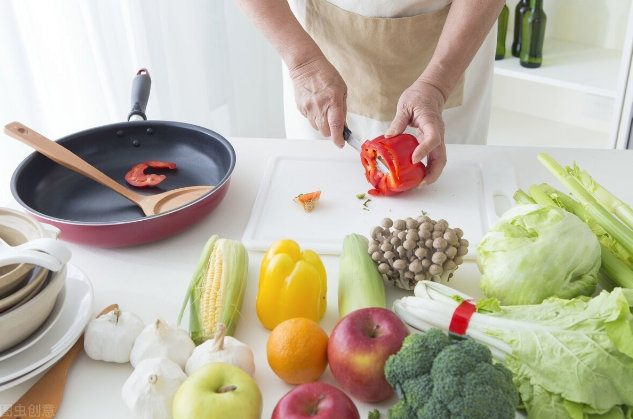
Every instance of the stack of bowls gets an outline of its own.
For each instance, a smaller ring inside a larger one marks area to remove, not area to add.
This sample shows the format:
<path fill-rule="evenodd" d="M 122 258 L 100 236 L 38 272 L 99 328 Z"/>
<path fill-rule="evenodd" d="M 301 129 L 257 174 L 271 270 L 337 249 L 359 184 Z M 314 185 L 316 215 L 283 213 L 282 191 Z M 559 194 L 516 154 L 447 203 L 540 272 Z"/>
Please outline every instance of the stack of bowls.
<path fill-rule="evenodd" d="M 0 352 L 12 347 L 27 338 L 39 327 L 43 324 L 52 311 L 58 296 L 64 286 L 66 277 L 66 264 L 70 256 L 70 251 L 60 243 L 55 243 L 50 255 L 58 262 L 52 270 L 34 263 L 20 263 L 21 253 L 15 252 L 16 246 L 32 243 L 38 239 L 56 240 L 60 231 L 54 227 L 40 223 L 25 214 L 6 208 L 0 208 L 0 260 L 10 260 L 5 255 L 12 254 L 17 263 L 0 263 Z"/>
<path fill-rule="evenodd" d="M 15 386 L 46 371 L 67 353 L 80 337 L 92 316 L 94 295 L 91 282 L 81 270 L 69 262 L 71 252 L 62 241 L 58 240 L 60 229 L 39 222 L 27 214 L 10 209 L 0 207 L 0 286 L 0 392 Z"/>

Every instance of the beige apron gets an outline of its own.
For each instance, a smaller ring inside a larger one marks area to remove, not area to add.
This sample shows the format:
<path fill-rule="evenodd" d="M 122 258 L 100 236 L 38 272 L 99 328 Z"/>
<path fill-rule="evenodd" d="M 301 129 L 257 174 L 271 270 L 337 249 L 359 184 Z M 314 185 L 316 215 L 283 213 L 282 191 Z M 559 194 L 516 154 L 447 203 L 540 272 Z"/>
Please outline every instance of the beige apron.
<path fill-rule="evenodd" d="M 325 55 L 342 76 L 348 87 L 347 107 L 349 112 L 380 121 L 391 121 L 395 115 L 398 100 L 403 91 L 411 85 L 420 75 L 430 60 L 441 33 L 451 4 L 436 12 L 421 14 L 412 17 L 382 18 L 367 17 L 344 10 L 324 0 L 306 0 L 306 29 L 320 47 Z M 445 109 L 461 106 L 463 97 L 464 75 L 445 103 Z"/>

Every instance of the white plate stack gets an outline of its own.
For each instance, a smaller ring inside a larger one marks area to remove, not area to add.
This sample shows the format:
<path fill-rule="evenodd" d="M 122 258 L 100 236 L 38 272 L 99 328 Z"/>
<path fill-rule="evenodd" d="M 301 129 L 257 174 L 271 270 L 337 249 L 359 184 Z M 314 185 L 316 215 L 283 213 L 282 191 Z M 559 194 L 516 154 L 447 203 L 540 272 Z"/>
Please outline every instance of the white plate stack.
<path fill-rule="evenodd" d="M 27 214 L 8 208 L 0 208 L 0 392 L 13 387 L 46 370 L 69 351 L 82 334 L 92 314 L 93 294 L 92 284 L 81 270 L 69 263 L 71 252 L 58 238 L 60 230 L 53 226 L 39 222 Z"/>
<path fill-rule="evenodd" d="M 31 378 L 48 369 L 67 352 L 81 336 L 92 315 L 93 295 L 93 288 L 87 276 L 78 268 L 71 264 L 67 264 L 61 271 L 51 273 L 50 283 L 54 281 L 56 275 L 62 276 L 63 284 L 61 290 L 57 296 L 52 310 L 42 325 L 25 339 L 13 346 L 0 352 L 0 392 L 13 387 Z"/>

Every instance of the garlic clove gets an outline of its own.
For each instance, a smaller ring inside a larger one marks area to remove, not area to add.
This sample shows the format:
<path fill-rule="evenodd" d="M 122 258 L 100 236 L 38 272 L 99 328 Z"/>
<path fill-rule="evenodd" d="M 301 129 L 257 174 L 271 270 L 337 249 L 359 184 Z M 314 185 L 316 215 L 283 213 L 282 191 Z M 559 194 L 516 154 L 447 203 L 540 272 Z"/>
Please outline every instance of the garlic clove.
<path fill-rule="evenodd" d="M 177 390 L 187 377 L 178 364 L 166 358 L 149 358 L 140 361 L 132 373 L 125 382 L 120 393 L 124 403 L 137 418 L 144 419 L 172 419 L 172 401 Z"/>
<path fill-rule="evenodd" d="M 246 372 L 252 377 L 255 371 L 254 355 L 249 346 L 235 338 L 226 335 L 226 327 L 220 322 L 216 328 L 214 339 L 206 341 L 195 347 L 185 366 L 185 371 L 189 375 L 199 368 L 207 364 L 215 362 L 222 362 L 234 365 L 240 368 Z"/>
<path fill-rule="evenodd" d="M 92 320 L 87 325 L 84 336 L 84 349 L 86 353 L 91 359 L 111 362 L 124 363 L 129 362 L 131 350 L 137 337 L 141 332 L 145 326 L 140 317 L 133 313 L 115 308 L 115 309 Z"/>
<path fill-rule="evenodd" d="M 154 322 L 146 326 L 141 332 L 136 339 L 130 353 L 130 361 L 132 366 L 136 367 L 138 363 L 145 359 L 152 358 L 169 358 L 183 369 L 195 346 L 187 331 L 172 326 L 158 317 Z"/>

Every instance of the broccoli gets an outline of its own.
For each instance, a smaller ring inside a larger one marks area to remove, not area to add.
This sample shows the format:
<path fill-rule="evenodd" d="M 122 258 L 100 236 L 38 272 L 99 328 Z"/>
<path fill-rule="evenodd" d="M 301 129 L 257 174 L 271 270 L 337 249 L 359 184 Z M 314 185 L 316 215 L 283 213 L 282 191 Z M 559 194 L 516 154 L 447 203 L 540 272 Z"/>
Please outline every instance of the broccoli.
<path fill-rule="evenodd" d="M 519 394 L 512 380 L 512 374 L 503 364 L 493 363 L 489 348 L 471 339 L 452 340 L 439 329 L 431 329 L 423 334 L 412 334 L 405 338 L 402 347 L 398 353 L 389 357 L 385 364 L 385 376 L 394 389 L 400 401 L 388 410 L 388 418 L 393 419 L 405 418 L 430 419 L 442 418 L 453 419 L 511 419 L 515 417 L 515 411 L 519 403 Z"/>
<path fill-rule="evenodd" d="M 450 342 L 447 336 L 438 329 L 437 332 L 431 330 L 425 334 L 411 334 L 404 340 L 401 348 L 396 356 L 390 356 L 385 364 L 385 376 L 387 380 L 392 386 L 400 399 L 404 398 L 402 386 L 407 380 L 413 378 L 427 374 L 430 370 L 435 358 Z M 410 362 L 414 359 L 415 363 Z"/>
<path fill-rule="evenodd" d="M 390 407 L 387 413 L 389 419 L 408 419 L 415 418 L 416 414 L 412 407 L 407 404 L 404 400 L 400 400 L 398 403 Z"/>

